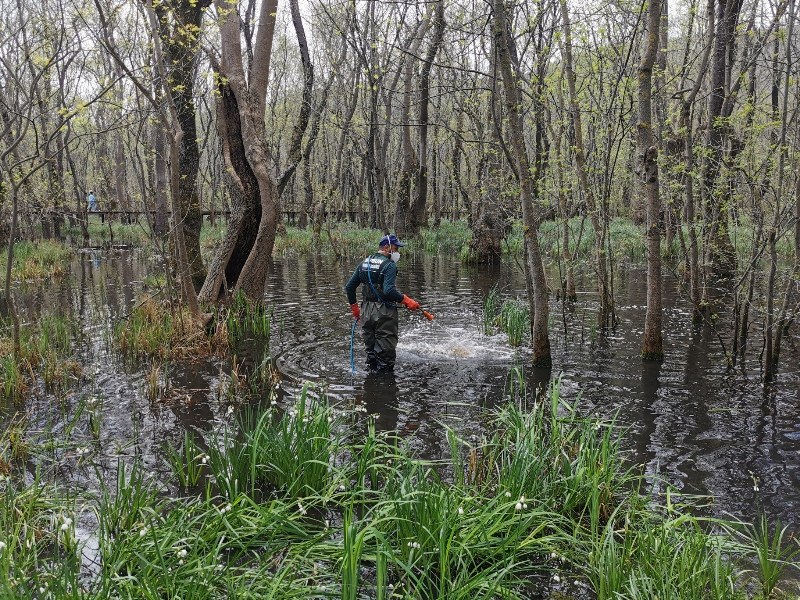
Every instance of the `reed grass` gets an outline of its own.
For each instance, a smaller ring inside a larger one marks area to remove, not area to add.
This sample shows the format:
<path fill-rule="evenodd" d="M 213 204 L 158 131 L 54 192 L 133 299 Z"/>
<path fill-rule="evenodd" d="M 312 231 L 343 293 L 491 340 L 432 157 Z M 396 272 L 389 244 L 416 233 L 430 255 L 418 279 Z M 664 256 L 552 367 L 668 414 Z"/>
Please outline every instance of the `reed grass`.
<path fill-rule="evenodd" d="M 127 244 L 138 247 L 146 247 L 152 243 L 153 236 L 148 225 L 144 219 L 140 219 L 135 222 L 128 224 L 117 221 L 112 221 L 109 232 L 109 224 L 100 222 L 99 218 L 95 218 L 90 215 L 90 219 L 88 224 L 88 228 L 90 239 L 97 243 L 110 243 L 113 236 L 114 243 L 123 244 Z M 82 235 L 81 230 L 77 228 L 69 230 L 70 235 L 77 238 Z"/>
<path fill-rule="evenodd" d="M 498 287 L 495 285 L 489 292 L 484 300 L 483 310 L 482 329 L 484 335 L 492 335 L 495 331 L 497 324 L 498 312 L 500 304 L 500 295 Z"/>
<path fill-rule="evenodd" d="M 796 561 L 800 555 L 800 546 L 789 531 L 789 527 L 785 525 L 779 520 L 771 527 L 768 522 L 766 516 L 763 512 L 755 523 L 725 524 L 726 530 L 736 539 L 746 546 L 755 559 L 757 567 L 756 572 L 764 599 L 775 596 L 777 584 L 786 573 L 787 569 L 792 568 L 795 572 L 791 575 L 796 578 L 800 575 L 797 571 L 800 566 Z"/>
<path fill-rule="evenodd" d="M 458 256 L 463 258 L 467 255 L 472 237 L 472 234 L 468 227 L 466 222 L 462 221 L 455 222 L 449 221 L 442 221 L 438 227 L 421 229 L 420 236 L 421 247 L 427 252 L 432 253 L 443 253 Z"/>
<path fill-rule="evenodd" d="M 505 332 L 509 344 L 513 347 L 519 347 L 530 328 L 530 313 L 527 304 L 518 299 L 512 298 L 502 299 L 499 290 L 495 285 L 486 297 L 484 301 L 482 324 L 482 330 L 485 335 L 492 335 L 498 330 Z"/>
<path fill-rule="evenodd" d="M 520 346 L 526 333 L 530 330 L 530 316 L 529 309 L 526 304 L 517 299 L 506 299 L 501 305 L 497 319 L 498 326 L 507 335 L 509 344 L 513 347 Z"/>
<path fill-rule="evenodd" d="M 322 245 L 325 253 L 347 258 L 363 256 L 376 251 L 382 235 L 382 231 L 369 228 L 360 228 L 352 224 L 341 223 L 332 225 L 321 230 L 320 237 L 317 243 Z M 279 235 L 276 239 L 273 254 L 282 256 L 312 253 L 321 249 L 315 247 L 315 242 L 312 230 L 288 227 L 285 234 Z"/>

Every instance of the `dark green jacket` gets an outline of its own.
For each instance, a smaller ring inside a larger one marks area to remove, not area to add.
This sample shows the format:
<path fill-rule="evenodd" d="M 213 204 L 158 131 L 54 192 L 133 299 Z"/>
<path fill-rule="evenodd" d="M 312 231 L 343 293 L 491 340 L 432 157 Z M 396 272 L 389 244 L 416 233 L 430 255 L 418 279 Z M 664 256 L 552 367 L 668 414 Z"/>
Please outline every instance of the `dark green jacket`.
<path fill-rule="evenodd" d="M 362 284 L 362 301 L 377 301 L 392 305 L 403 301 L 403 294 L 394 286 L 397 274 L 397 265 L 387 256 L 377 253 L 365 258 L 357 267 L 345 287 L 349 304 L 354 304 L 356 300 L 356 289 Z"/>

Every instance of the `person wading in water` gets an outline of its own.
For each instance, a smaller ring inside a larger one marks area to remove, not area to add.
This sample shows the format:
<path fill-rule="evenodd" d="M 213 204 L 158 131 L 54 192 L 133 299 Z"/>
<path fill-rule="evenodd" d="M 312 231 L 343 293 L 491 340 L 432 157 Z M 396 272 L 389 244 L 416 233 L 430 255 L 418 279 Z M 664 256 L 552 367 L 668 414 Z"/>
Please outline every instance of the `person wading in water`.
<path fill-rule="evenodd" d="M 400 257 L 399 248 L 405 245 L 394 235 L 386 235 L 380 240 L 378 252 L 367 257 L 358 265 L 345 287 L 348 301 L 354 318 L 361 321 L 364 341 L 367 356 L 366 363 L 370 370 L 378 372 L 392 372 L 395 364 L 398 339 L 398 302 L 410 310 L 417 310 L 421 307 L 418 302 L 401 293 L 395 286 L 397 271 L 397 262 Z M 362 285 L 362 302 L 360 308 L 356 301 L 356 289 Z"/>

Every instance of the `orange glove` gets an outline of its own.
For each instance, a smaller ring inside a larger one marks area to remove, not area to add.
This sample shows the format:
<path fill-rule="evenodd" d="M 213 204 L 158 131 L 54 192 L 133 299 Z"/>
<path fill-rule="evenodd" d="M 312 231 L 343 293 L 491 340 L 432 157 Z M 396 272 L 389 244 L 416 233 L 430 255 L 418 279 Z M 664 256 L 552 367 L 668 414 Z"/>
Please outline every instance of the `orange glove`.
<path fill-rule="evenodd" d="M 405 295 L 404 294 L 402 302 L 403 306 L 410 310 L 417 310 L 421 307 L 420 303 L 413 299 Z"/>
<path fill-rule="evenodd" d="M 350 305 L 350 308 L 353 315 L 356 320 L 360 320 L 360 309 L 359 304 L 355 303 Z"/>

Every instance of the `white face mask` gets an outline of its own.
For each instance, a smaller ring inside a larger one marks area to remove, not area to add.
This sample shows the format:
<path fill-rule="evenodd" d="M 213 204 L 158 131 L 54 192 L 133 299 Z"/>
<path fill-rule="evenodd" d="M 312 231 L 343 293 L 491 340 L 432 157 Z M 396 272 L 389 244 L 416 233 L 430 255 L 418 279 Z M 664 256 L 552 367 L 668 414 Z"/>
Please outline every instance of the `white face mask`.
<path fill-rule="evenodd" d="M 396 263 L 399 261 L 400 257 L 400 253 L 396 251 L 394 252 L 392 252 L 390 257 L 393 262 Z"/>

